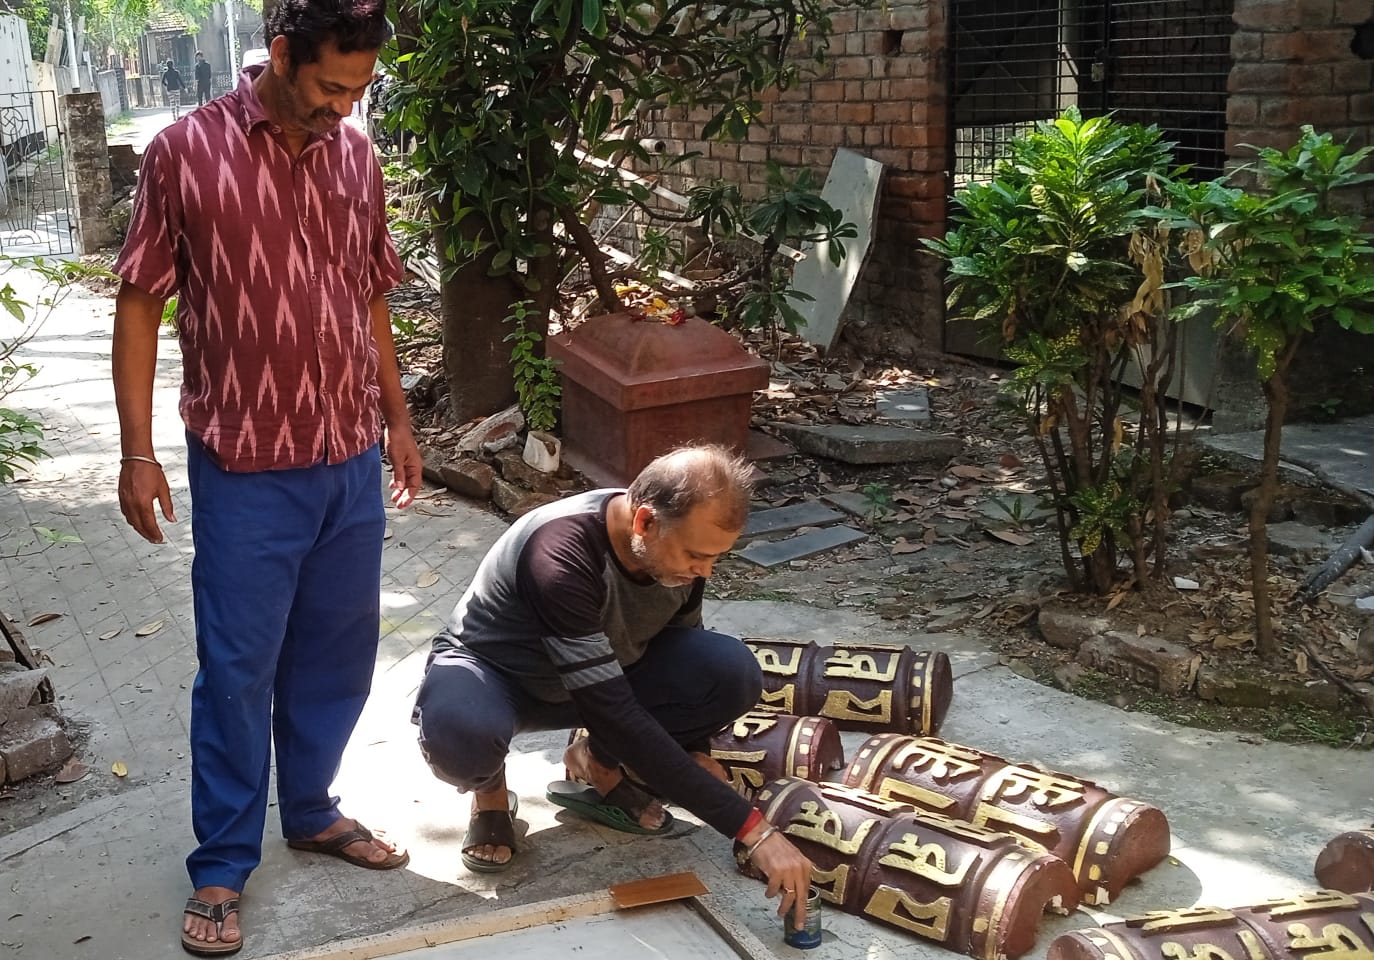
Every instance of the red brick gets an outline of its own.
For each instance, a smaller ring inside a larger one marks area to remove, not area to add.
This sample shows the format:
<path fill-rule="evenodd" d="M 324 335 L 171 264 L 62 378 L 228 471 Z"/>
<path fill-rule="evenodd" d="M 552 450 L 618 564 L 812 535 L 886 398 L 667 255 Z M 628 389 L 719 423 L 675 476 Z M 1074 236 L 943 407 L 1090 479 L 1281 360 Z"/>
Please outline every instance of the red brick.
<path fill-rule="evenodd" d="M 1295 0 L 1299 19 L 1299 25 L 1308 28 L 1320 28 L 1332 25 L 1335 20 L 1335 0 Z"/>
<path fill-rule="evenodd" d="M 741 145 L 738 152 L 738 157 L 741 162 L 750 163 L 764 163 L 768 158 L 768 149 L 761 145 L 750 144 L 746 145 Z"/>
<path fill-rule="evenodd" d="M 1353 26 L 1363 24 L 1374 18 L 1374 0 L 1336 0 L 1334 15 L 1333 19 L 1336 24 Z"/>
<path fill-rule="evenodd" d="M 875 118 L 875 112 L 873 104 L 859 103 L 845 103 L 838 108 L 838 119 L 841 123 L 864 124 L 873 122 Z"/>
<path fill-rule="evenodd" d="M 884 81 L 877 79 L 859 82 L 850 82 L 857 83 L 857 90 L 852 95 L 849 88 L 851 83 L 846 83 L 846 100 L 862 100 L 872 102 L 886 99 L 883 93 Z"/>
<path fill-rule="evenodd" d="M 1266 37 L 1277 36 L 1276 34 L 1267 34 L 1249 30 L 1237 30 L 1232 36 L 1230 46 L 1230 52 L 1233 59 L 1237 62 L 1252 62 L 1261 60 L 1263 44 Z"/>
<path fill-rule="evenodd" d="M 1332 87 L 1332 70 L 1330 66 L 1301 64 L 1290 66 L 1290 82 L 1288 88 L 1289 92 L 1302 96 L 1308 96 L 1329 94 Z"/>
<path fill-rule="evenodd" d="M 1294 103 L 1293 115 L 1299 124 L 1309 124 L 1320 130 L 1350 123 L 1350 98 L 1344 95 L 1324 96 L 1304 98 Z"/>
<path fill-rule="evenodd" d="M 768 119 L 772 125 L 801 123 L 805 121 L 806 105 L 801 103 L 790 103 L 788 104 L 777 104 L 771 109 Z"/>
<path fill-rule="evenodd" d="M 1294 28 L 1300 25 L 1298 4 L 1293 0 L 1236 0 L 1233 19 L 1238 28 L 1250 28 L 1268 31 L 1277 31 Z"/>
<path fill-rule="evenodd" d="M 845 89 L 848 84 L 842 81 L 830 80 L 826 81 L 819 81 L 811 84 L 811 102 L 837 102 L 845 99 Z"/>
<path fill-rule="evenodd" d="M 831 40 L 836 54 L 843 53 L 850 56 L 861 56 L 875 51 L 868 50 L 866 40 L 874 34 L 859 32 L 852 32 L 841 37 L 837 35 Z"/>
<path fill-rule="evenodd" d="M 932 85 L 928 79 L 912 78 L 893 79 L 884 82 L 883 99 L 892 100 L 923 100 L 931 96 L 932 90 Z"/>
<path fill-rule="evenodd" d="M 887 136 L 888 126 L 885 124 L 873 124 L 863 127 L 863 145 L 867 147 L 884 146 L 887 142 Z"/>
<path fill-rule="evenodd" d="M 1227 123 L 1232 126 L 1253 124 L 1258 118 L 1259 114 L 1259 99 L 1252 96 L 1245 96 L 1233 95 L 1227 99 Z"/>
<path fill-rule="evenodd" d="M 1266 35 L 1263 42 L 1263 56 L 1266 61 L 1295 61 L 1301 63 L 1321 63 L 1349 59 L 1354 32 L 1352 28 L 1320 30 L 1301 30 L 1288 33 Z"/>
<path fill-rule="evenodd" d="M 858 14 L 854 11 L 844 11 L 846 12 L 837 13 L 832 16 L 831 21 L 833 34 L 837 35 L 857 30 Z"/>
<path fill-rule="evenodd" d="M 1259 105 L 1258 126 L 1271 128 L 1288 126 L 1294 123 L 1294 115 L 1297 104 L 1292 100 L 1286 97 L 1260 98 Z"/>
<path fill-rule="evenodd" d="M 873 120 L 877 123 L 906 123 L 912 120 L 912 105 L 907 102 L 881 102 L 873 105 Z"/>
<path fill-rule="evenodd" d="M 837 58 L 834 62 L 833 76 L 839 79 L 859 79 L 870 78 L 873 74 L 871 58 L 860 56 L 846 56 Z"/>
<path fill-rule="evenodd" d="M 808 129 L 806 125 L 799 123 L 777 125 L 777 139 L 779 143 L 804 144 L 808 142 Z"/>
<path fill-rule="evenodd" d="M 818 124 L 811 127 L 811 142 L 818 145 L 839 146 L 845 142 L 844 127 L 830 124 Z"/>
<path fill-rule="evenodd" d="M 1357 123 L 1369 123 L 1374 122 L 1374 91 L 1355 95 L 1350 98 L 1350 121 Z"/>
<path fill-rule="evenodd" d="M 927 124 L 914 123 L 894 126 L 892 130 L 892 142 L 894 146 L 905 147 L 920 147 L 943 146 L 947 143 L 946 127 Z"/>
<path fill-rule="evenodd" d="M 945 169 L 947 160 L 947 146 L 943 144 L 939 147 L 917 148 L 910 151 L 909 166 L 903 168 L 907 169 L 931 173 L 943 173 Z"/>
<path fill-rule="evenodd" d="M 801 162 L 801 148 L 796 146 L 775 146 L 769 148 L 769 158 L 785 166 L 798 166 Z"/>
<path fill-rule="evenodd" d="M 1228 79 L 1228 91 L 1232 93 L 1251 92 L 1271 92 L 1287 90 L 1290 68 L 1282 64 L 1266 63 L 1243 63 L 1233 66 Z"/>
<path fill-rule="evenodd" d="M 841 104 L 833 103 L 812 103 L 807 107 L 806 120 L 807 124 L 826 123 L 836 123 Z"/>
<path fill-rule="evenodd" d="M 1359 94 L 1374 89 L 1374 64 L 1368 61 L 1355 60 L 1334 64 L 1332 68 L 1332 83 L 1331 92 Z"/>

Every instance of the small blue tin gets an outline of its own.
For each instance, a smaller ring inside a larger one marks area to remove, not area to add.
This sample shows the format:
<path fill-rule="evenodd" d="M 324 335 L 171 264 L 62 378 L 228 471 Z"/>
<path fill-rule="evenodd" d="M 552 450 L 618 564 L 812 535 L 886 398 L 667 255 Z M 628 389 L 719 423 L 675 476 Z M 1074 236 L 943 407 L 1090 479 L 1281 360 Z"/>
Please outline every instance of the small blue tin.
<path fill-rule="evenodd" d="M 794 912 L 790 910 L 784 918 L 784 941 L 787 945 L 800 949 L 810 949 L 820 946 L 822 941 L 821 902 L 819 890 L 813 886 L 808 889 L 806 920 L 801 929 L 796 929 L 794 923 Z"/>

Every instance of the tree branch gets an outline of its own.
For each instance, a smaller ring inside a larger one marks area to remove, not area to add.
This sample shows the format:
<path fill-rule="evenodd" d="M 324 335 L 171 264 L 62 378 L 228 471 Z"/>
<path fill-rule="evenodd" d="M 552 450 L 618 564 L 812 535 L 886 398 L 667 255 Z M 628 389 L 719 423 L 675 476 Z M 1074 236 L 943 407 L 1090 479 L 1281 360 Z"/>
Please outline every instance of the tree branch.
<path fill-rule="evenodd" d="M 605 308 L 611 312 L 623 311 L 624 306 L 607 274 L 599 246 L 587 227 L 572 208 L 564 206 L 559 208 L 559 214 L 569 234 L 575 242 L 585 261 L 594 286 Z"/>

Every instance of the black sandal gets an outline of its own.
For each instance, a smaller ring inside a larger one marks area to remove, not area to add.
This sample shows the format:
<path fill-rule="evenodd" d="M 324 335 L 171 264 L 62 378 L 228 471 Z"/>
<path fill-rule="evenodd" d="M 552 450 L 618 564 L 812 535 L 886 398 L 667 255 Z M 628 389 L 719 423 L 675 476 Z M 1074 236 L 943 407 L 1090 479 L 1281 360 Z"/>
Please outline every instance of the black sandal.
<path fill-rule="evenodd" d="M 464 865 L 470 870 L 482 873 L 498 873 L 507 870 L 514 860 L 517 849 L 514 823 L 519 800 L 514 791 L 507 791 L 508 810 L 486 810 L 474 812 L 470 818 L 467 832 L 464 838 L 461 859 Z M 469 851 L 485 845 L 507 847 L 511 852 L 510 857 L 502 863 L 473 856 Z"/>

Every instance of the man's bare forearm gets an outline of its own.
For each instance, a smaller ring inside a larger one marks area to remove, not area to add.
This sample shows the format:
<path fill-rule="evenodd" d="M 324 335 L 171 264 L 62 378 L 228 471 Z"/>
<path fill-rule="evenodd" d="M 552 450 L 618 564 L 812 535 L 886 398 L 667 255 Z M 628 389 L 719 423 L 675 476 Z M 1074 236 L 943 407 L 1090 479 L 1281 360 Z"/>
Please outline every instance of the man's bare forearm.
<path fill-rule="evenodd" d="M 122 455 L 153 457 L 154 453 L 152 438 L 152 400 L 159 326 L 164 301 L 125 281 L 117 295 L 112 350 L 113 377 L 116 405 L 120 426 Z"/>

